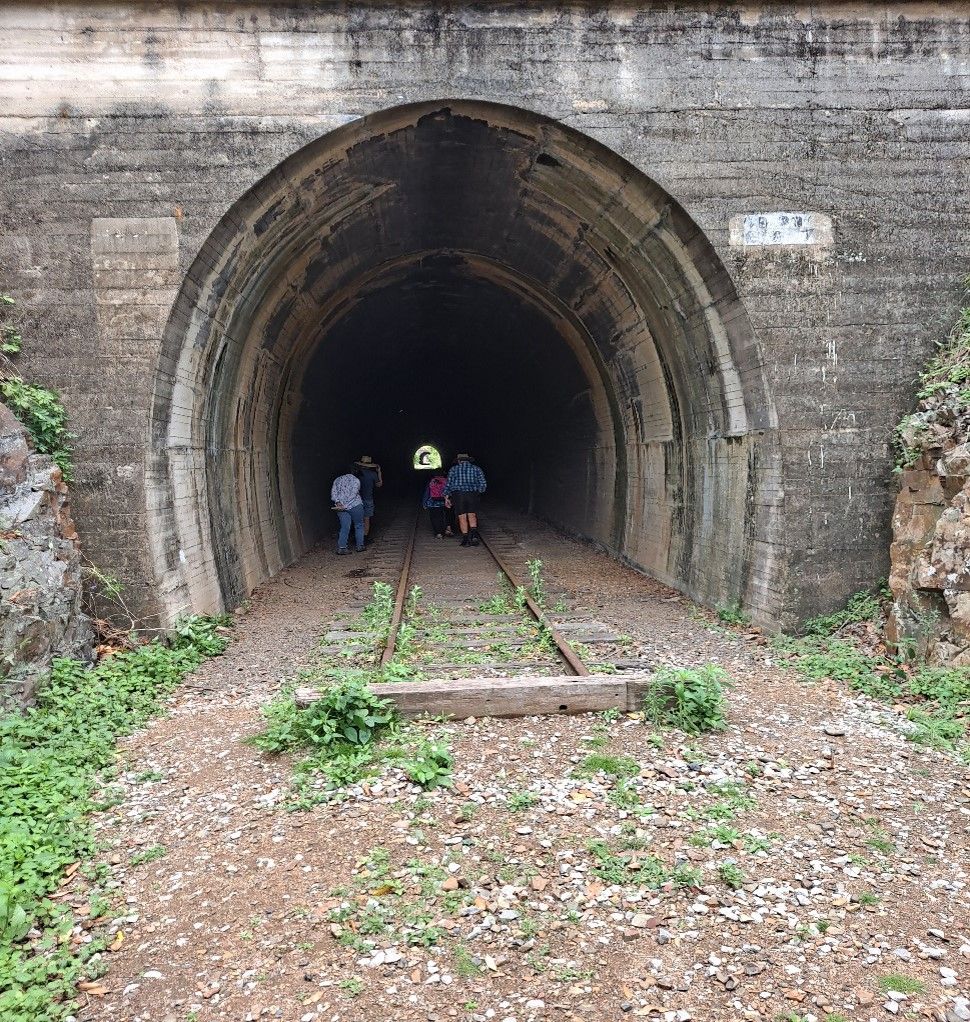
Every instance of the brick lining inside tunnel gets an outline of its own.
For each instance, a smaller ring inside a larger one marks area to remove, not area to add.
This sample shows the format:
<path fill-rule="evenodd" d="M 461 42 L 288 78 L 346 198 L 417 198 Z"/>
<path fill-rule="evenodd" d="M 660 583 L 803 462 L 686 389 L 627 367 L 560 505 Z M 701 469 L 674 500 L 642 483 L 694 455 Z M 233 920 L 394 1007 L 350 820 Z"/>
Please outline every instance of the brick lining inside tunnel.
<path fill-rule="evenodd" d="M 184 282 L 166 331 L 155 387 L 147 480 L 156 572 L 167 615 L 231 605 L 318 539 L 327 522 L 325 485 L 342 462 L 366 449 L 405 466 L 417 444 L 430 439 L 448 452 L 470 447 L 486 463 L 500 496 L 593 540 L 707 603 L 741 602 L 767 621 L 779 612 L 774 535 L 778 497 L 776 435 L 756 341 L 730 279 L 701 230 L 663 190 L 599 144 L 554 122 L 508 106 L 452 101 L 395 108 L 347 125 L 290 157 L 234 205 L 206 243 Z"/>

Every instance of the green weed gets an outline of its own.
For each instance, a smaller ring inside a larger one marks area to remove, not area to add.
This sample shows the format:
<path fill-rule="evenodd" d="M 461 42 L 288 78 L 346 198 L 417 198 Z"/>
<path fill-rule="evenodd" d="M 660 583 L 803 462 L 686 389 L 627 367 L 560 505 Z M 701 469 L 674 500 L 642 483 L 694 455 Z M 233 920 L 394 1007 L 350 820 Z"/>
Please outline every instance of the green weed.
<path fill-rule="evenodd" d="M 536 793 L 529 791 L 517 791 L 510 792 L 506 799 L 506 808 L 511 811 L 521 811 L 535 806 L 539 801 L 539 797 Z"/>
<path fill-rule="evenodd" d="M 746 882 L 746 877 L 743 871 L 734 863 L 722 863 L 718 868 L 718 873 L 720 878 L 727 886 L 733 890 L 740 889 Z"/>
<path fill-rule="evenodd" d="M 891 991 L 906 994 L 917 994 L 925 992 L 925 983 L 917 979 L 898 974 L 887 974 L 878 978 L 878 986 L 881 992 L 885 994 Z"/>
<path fill-rule="evenodd" d="M 36 707 L 0 718 L 0 854 L 0 1017 L 6 1022 L 45 1022 L 69 1014 L 78 979 L 85 975 L 90 958 L 104 946 L 99 940 L 75 949 L 57 936 L 70 933 L 72 919 L 69 909 L 48 899 L 68 865 L 91 856 L 96 842 L 87 818 L 94 809 L 99 773 L 114 767 L 117 739 L 139 728 L 159 710 L 160 700 L 207 657 L 222 652 L 227 643 L 224 618 L 191 618 L 181 622 L 172 636 L 104 659 L 92 669 L 72 660 L 55 660 Z M 40 943 L 31 946 L 24 939 L 32 926 L 45 933 Z"/>
<path fill-rule="evenodd" d="M 689 734 L 699 734 L 707 731 L 723 729 L 726 725 L 724 714 L 727 674 L 712 663 L 696 669 L 683 669 L 663 668 L 654 675 L 643 706 L 645 719 L 657 726 L 664 726 L 677 728 Z"/>
<path fill-rule="evenodd" d="M 719 621 L 726 624 L 737 626 L 744 626 L 750 623 L 750 616 L 742 610 L 741 605 L 736 603 L 728 606 L 718 607 L 716 611 L 716 615 Z"/>
<path fill-rule="evenodd" d="M 587 755 L 573 770 L 573 778 L 588 778 L 600 773 L 617 778 L 631 777 L 637 775 L 640 770 L 639 764 L 629 756 L 615 756 L 598 753 Z"/>

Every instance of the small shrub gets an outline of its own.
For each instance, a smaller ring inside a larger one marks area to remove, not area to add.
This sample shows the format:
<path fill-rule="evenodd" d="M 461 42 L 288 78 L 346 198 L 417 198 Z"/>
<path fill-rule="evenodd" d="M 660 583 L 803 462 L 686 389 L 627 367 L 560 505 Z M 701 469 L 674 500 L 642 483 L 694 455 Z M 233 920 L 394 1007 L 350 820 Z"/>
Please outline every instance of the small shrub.
<path fill-rule="evenodd" d="M 716 615 L 719 621 L 726 624 L 738 626 L 743 626 L 750 623 L 750 616 L 742 610 L 740 604 L 735 604 L 727 606 L 718 607 L 716 611 Z"/>
<path fill-rule="evenodd" d="M 69 443 L 73 438 L 66 425 L 67 416 L 66 411 L 56 392 L 15 378 L 0 380 L 0 396 L 26 428 L 39 452 L 49 455 L 59 467 L 65 480 L 69 481 L 74 477 Z"/>
<path fill-rule="evenodd" d="M 425 789 L 450 785 L 453 766 L 453 757 L 446 741 L 432 741 L 423 739 L 418 744 L 411 757 L 402 761 L 400 765 L 409 779 Z"/>
<path fill-rule="evenodd" d="M 286 693 L 264 708 L 263 713 L 269 724 L 265 731 L 253 737 L 250 743 L 266 752 L 277 753 L 304 748 L 335 750 L 341 745 L 367 746 L 393 722 L 395 715 L 390 703 L 379 698 L 359 680 L 353 679 L 340 682 L 327 688 L 321 697 L 305 708 L 297 707 L 292 693 Z"/>
<path fill-rule="evenodd" d="M 675 727 L 689 734 L 699 734 L 707 731 L 723 729 L 726 725 L 724 714 L 725 706 L 724 690 L 727 683 L 727 673 L 715 665 L 709 664 L 696 669 L 682 669 L 664 668 L 654 675 L 644 703 L 645 719 L 657 726 Z"/>
<path fill-rule="evenodd" d="M 726 862 L 721 864 L 718 869 L 719 878 L 732 890 L 740 889 L 746 881 L 745 873 L 735 864 Z"/>
<path fill-rule="evenodd" d="M 942 709 L 935 712 L 929 712 L 913 707 L 907 713 L 907 717 L 914 727 L 907 735 L 908 739 L 916 744 L 943 751 L 953 751 L 966 738 L 967 734 L 963 721 L 955 717 L 950 709 Z"/>

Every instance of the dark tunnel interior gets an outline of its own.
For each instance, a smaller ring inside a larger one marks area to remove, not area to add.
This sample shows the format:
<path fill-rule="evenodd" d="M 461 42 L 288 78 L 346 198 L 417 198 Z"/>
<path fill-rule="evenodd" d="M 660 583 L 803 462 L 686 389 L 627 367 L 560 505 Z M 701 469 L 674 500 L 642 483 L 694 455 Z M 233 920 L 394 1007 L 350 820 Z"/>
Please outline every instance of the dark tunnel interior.
<path fill-rule="evenodd" d="M 491 499 L 527 509 L 559 507 L 561 523 L 581 529 L 585 518 L 587 452 L 600 440 L 595 391 L 578 359 L 549 319 L 521 296 L 493 282 L 462 275 L 445 260 L 432 258 L 413 268 L 406 278 L 372 291 L 321 338 L 305 373 L 301 406 L 293 437 L 293 476 L 300 516 L 310 542 L 320 539 L 333 525 L 328 503 L 330 479 L 364 452 L 384 466 L 383 498 L 413 496 L 426 482 L 412 467 L 413 452 L 424 442 L 437 446 L 447 466 L 458 451 L 469 451 L 487 472 Z"/>

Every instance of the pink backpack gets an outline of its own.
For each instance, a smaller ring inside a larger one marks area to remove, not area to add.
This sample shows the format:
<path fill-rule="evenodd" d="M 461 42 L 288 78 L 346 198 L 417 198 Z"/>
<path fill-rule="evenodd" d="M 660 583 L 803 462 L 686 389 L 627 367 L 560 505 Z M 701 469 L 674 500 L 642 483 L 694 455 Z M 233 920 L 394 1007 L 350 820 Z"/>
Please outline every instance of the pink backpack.
<path fill-rule="evenodd" d="M 436 475 L 430 480 L 429 487 L 429 495 L 430 499 L 437 501 L 445 499 L 444 498 L 447 481 L 444 476 Z"/>

